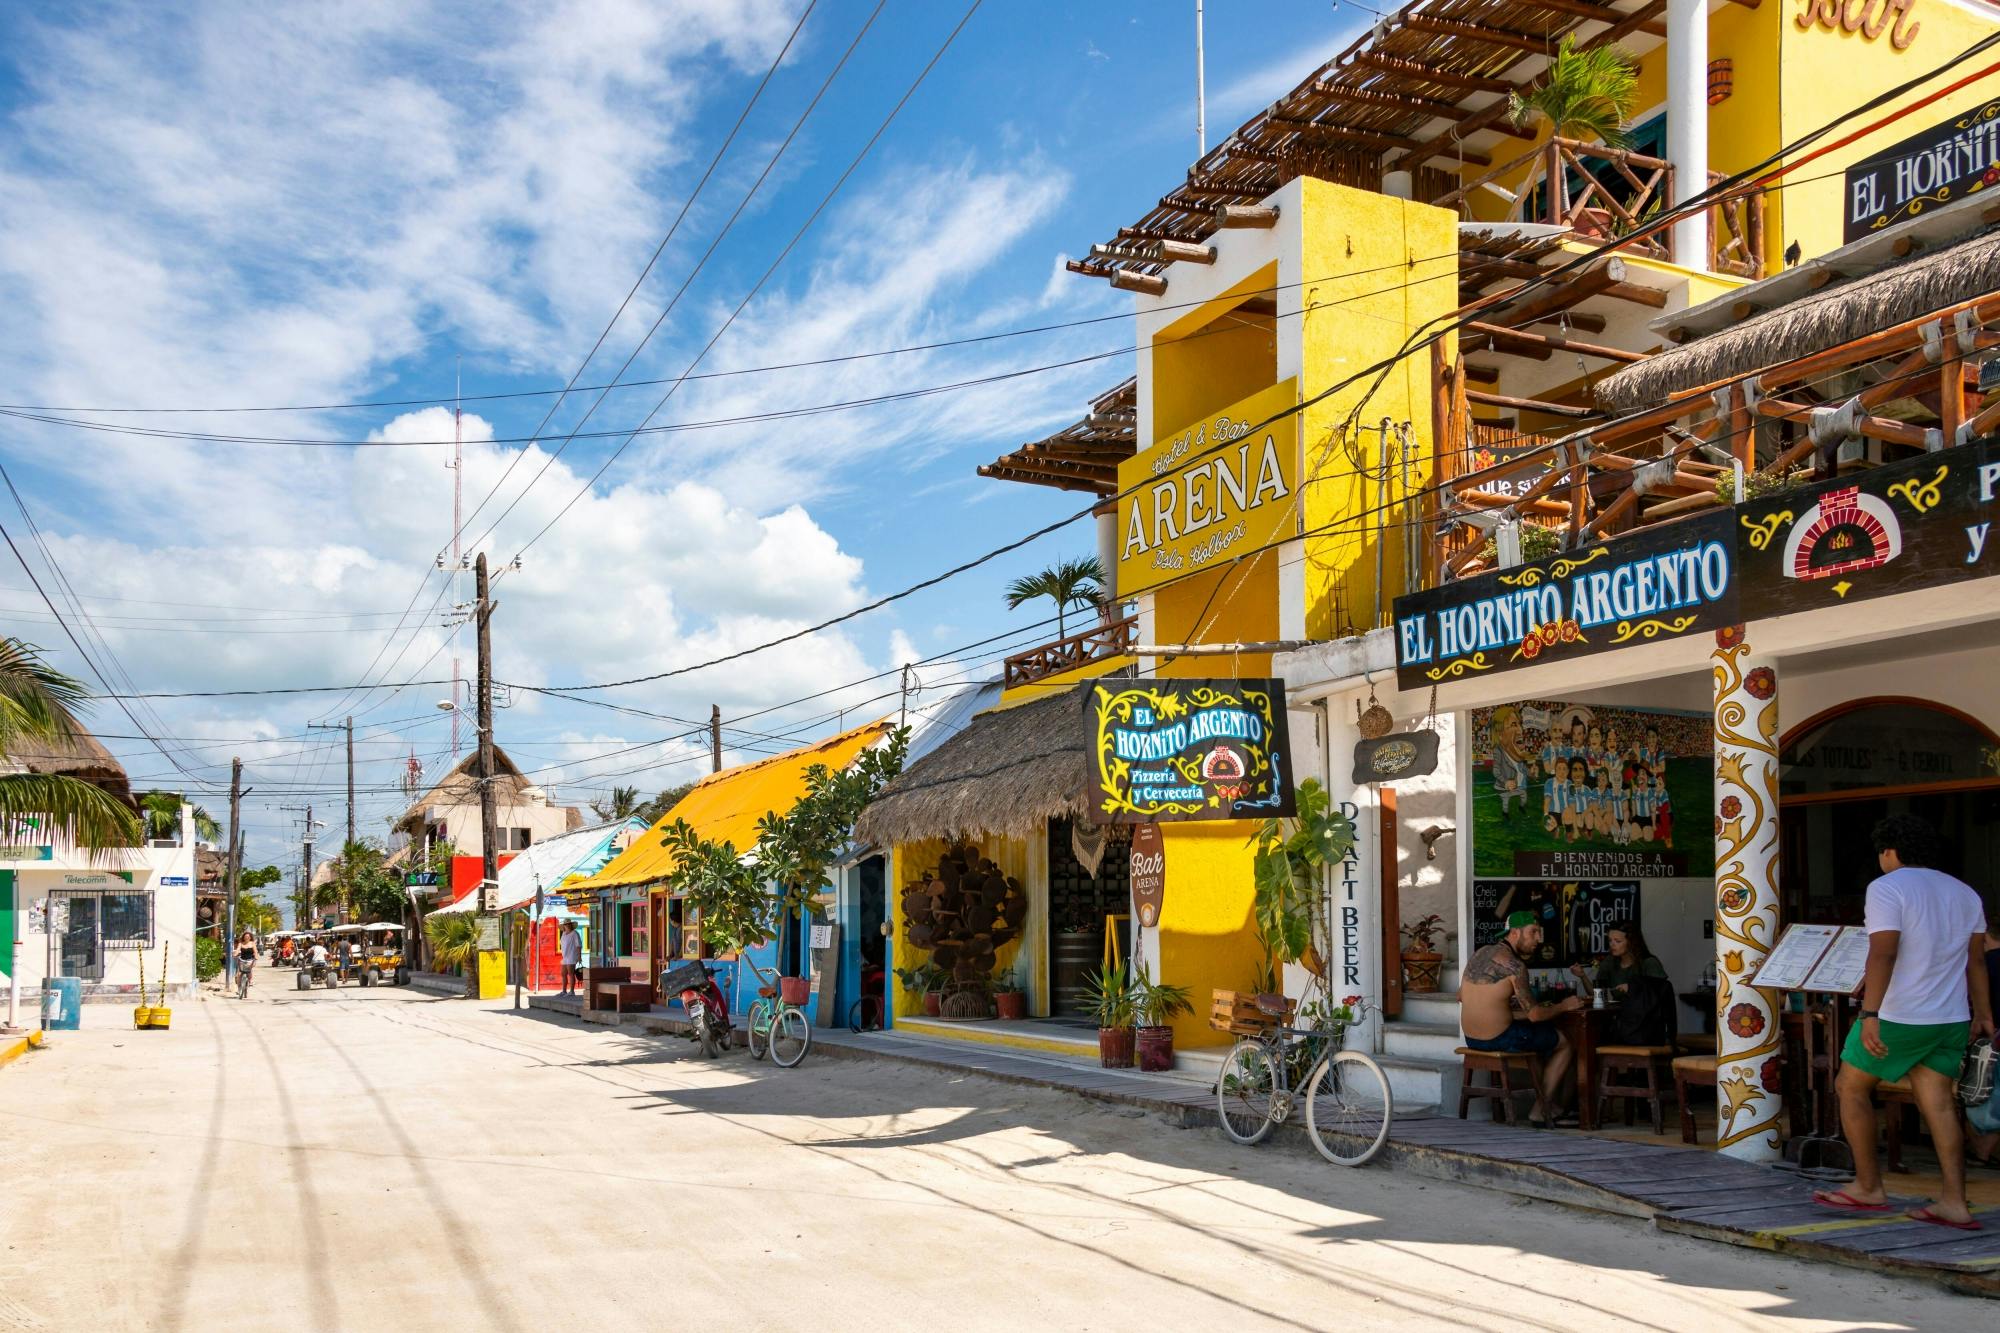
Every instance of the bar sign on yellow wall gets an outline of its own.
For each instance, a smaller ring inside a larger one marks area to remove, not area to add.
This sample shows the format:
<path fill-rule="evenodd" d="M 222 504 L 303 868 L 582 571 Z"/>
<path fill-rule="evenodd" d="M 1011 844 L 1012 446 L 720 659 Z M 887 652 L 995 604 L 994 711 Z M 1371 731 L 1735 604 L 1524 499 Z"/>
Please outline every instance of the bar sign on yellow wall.
<path fill-rule="evenodd" d="M 1120 465 L 1118 517 L 1120 548 L 1117 586 L 1121 596 L 1132 596 L 1169 581 L 1256 550 L 1299 531 L 1301 508 L 1296 499 L 1301 470 L 1299 419 L 1296 379 L 1287 379 L 1165 437 Z"/>

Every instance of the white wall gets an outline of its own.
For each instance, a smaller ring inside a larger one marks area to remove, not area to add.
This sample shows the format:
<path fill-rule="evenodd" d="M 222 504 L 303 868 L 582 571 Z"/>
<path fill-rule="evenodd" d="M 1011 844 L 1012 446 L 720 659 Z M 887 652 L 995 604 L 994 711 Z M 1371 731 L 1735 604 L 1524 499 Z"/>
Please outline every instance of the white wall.
<path fill-rule="evenodd" d="M 22 994 L 38 993 L 47 970 L 49 935 L 29 929 L 29 905 L 56 890 L 147 892 L 153 893 L 154 931 L 151 948 L 104 947 L 102 982 L 84 984 L 85 995 L 136 995 L 142 964 L 148 991 L 160 985 L 163 966 L 169 990 L 175 994 L 192 994 L 194 986 L 195 892 L 193 847 L 127 848 L 100 865 L 59 849 L 60 860 L 0 863 L 0 869 L 14 870 L 18 927 L 16 960 Z"/>

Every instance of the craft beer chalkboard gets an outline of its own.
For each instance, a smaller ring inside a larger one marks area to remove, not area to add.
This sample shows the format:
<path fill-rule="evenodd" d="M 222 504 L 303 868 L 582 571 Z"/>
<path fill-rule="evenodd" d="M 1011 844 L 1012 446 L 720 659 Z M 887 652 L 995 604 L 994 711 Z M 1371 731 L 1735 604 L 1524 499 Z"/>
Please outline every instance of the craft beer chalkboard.
<path fill-rule="evenodd" d="M 1544 944 L 1526 963 L 1534 968 L 1565 968 L 1575 962 L 1592 963 L 1609 952 L 1608 930 L 1638 920 L 1640 906 L 1639 885 L 1636 881 L 1571 881 L 1477 880 L 1473 889 L 1474 947 L 1496 943 L 1506 936 L 1505 917 L 1518 910 L 1534 911 L 1544 930 Z"/>

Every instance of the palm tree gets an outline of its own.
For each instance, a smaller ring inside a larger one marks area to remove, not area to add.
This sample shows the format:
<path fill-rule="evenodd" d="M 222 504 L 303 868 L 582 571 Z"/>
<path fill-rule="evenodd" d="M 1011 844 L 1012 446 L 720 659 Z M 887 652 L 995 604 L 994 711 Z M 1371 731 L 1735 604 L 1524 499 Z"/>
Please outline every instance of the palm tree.
<path fill-rule="evenodd" d="M 640 806 L 638 789 L 633 786 L 614 786 L 606 800 L 590 802 L 590 808 L 601 821 L 610 822 L 626 819 L 637 811 Z"/>
<path fill-rule="evenodd" d="M 0 830 L 53 825 L 48 831 L 65 833 L 77 846 L 93 850 L 138 844 L 142 823 L 128 807 L 102 788 L 69 776 L 23 772 L 0 775 Z M 0 760 L 20 751 L 66 746 L 83 732 L 77 716 L 89 701 L 83 683 L 45 664 L 37 649 L 13 637 L 0 638 Z"/>
<path fill-rule="evenodd" d="M 1629 141 L 1624 128 L 1638 101 L 1637 63 L 1619 47 L 1606 44 L 1578 51 L 1572 35 L 1565 36 L 1543 79 L 1535 88 L 1509 93 L 1509 117 L 1517 127 L 1536 119 L 1550 126 L 1550 135 L 1584 142 L 1599 141 L 1611 148 L 1621 148 Z M 1524 199 L 1535 185 L 1537 168 L 1532 168 L 1519 193 Z"/>
<path fill-rule="evenodd" d="M 1065 612 L 1072 607 L 1096 605 L 1103 597 L 1106 574 L 1095 555 L 1057 563 L 1035 574 L 1017 579 L 1008 586 L 1005 596 L 1008 608 L 1012 610 L 1035 598 L 1048 597 L 1056 602 L 1058 622 L 1058 638 L 1066 638 Z"/>
<path fill-rule="evenodd" d="M 184 798 L 183 794 L 156 790 L 143 793 L 139 799 L 145 827 L 145 836 L 150 839 L 166 839 L 178 837 L 180 830 L 180 813 Z M 196 806 L 193 813 L 196 837 L 200 841 L 215 842 L 221 835 L 220 824 L 202 807 Z"/>
<path fill-rule="evenodd" d="M 464 971 L 467 995 L 477 994 L 477 966 L 480 938 L 480 921 L 471 912 L 456 912 L 430 916 L 425 923 L 425 933 L 432 947 L 432 962 L 437 968 L 460 967 Z"/>

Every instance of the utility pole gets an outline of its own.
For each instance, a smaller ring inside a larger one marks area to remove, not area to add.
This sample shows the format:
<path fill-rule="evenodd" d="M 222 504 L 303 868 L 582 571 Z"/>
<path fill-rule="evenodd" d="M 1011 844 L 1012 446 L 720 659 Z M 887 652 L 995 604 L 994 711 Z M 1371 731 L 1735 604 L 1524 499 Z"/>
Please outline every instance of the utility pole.
<path fill-rule="evenodd" d="M 241 795 L 242 760 L 233 756 L 230 791 L 228 837 L 228 859 L 226 863 L 227 923 L 224 942 L 225 988 L 234 984 L 236 967 L 235 952 L 240 874 L 240 838 L 239 827 Z"/>
<path fill-rule="evenodd" d="M 476 558 L 476 603 L 475 607 L 477 655 L 477 731 L 482 853 L 483 858 L 481 892 L 483 909 L 487 886 L 497 880 L 497 835 L 495 802 L 490 619 L 494 606 L 489 597 L 488 562 L 482 551 Z"/>
<path fill-rule="evenodd" d="M 723 766 L 722 749 L 721 713 L 718 705 L 712 705 L 709 727 L 710 732 L 712 767 L 712 772 L 720 772 Z"/>
<path fill-rule="evenodd" d="M 356 842 L 355 769 L 353 729 L 353 719 L 350 714 L 341 724 L 328 724 L 308 723 L 308 729 L 344 730 L 346 753 L 346 792 L 347 798 L 346 821 L 346 841 L 343 847 L 343 858 L 346 853 L 346 845 Z M 344 900 L 341 920 L 345 921 Z"/>

